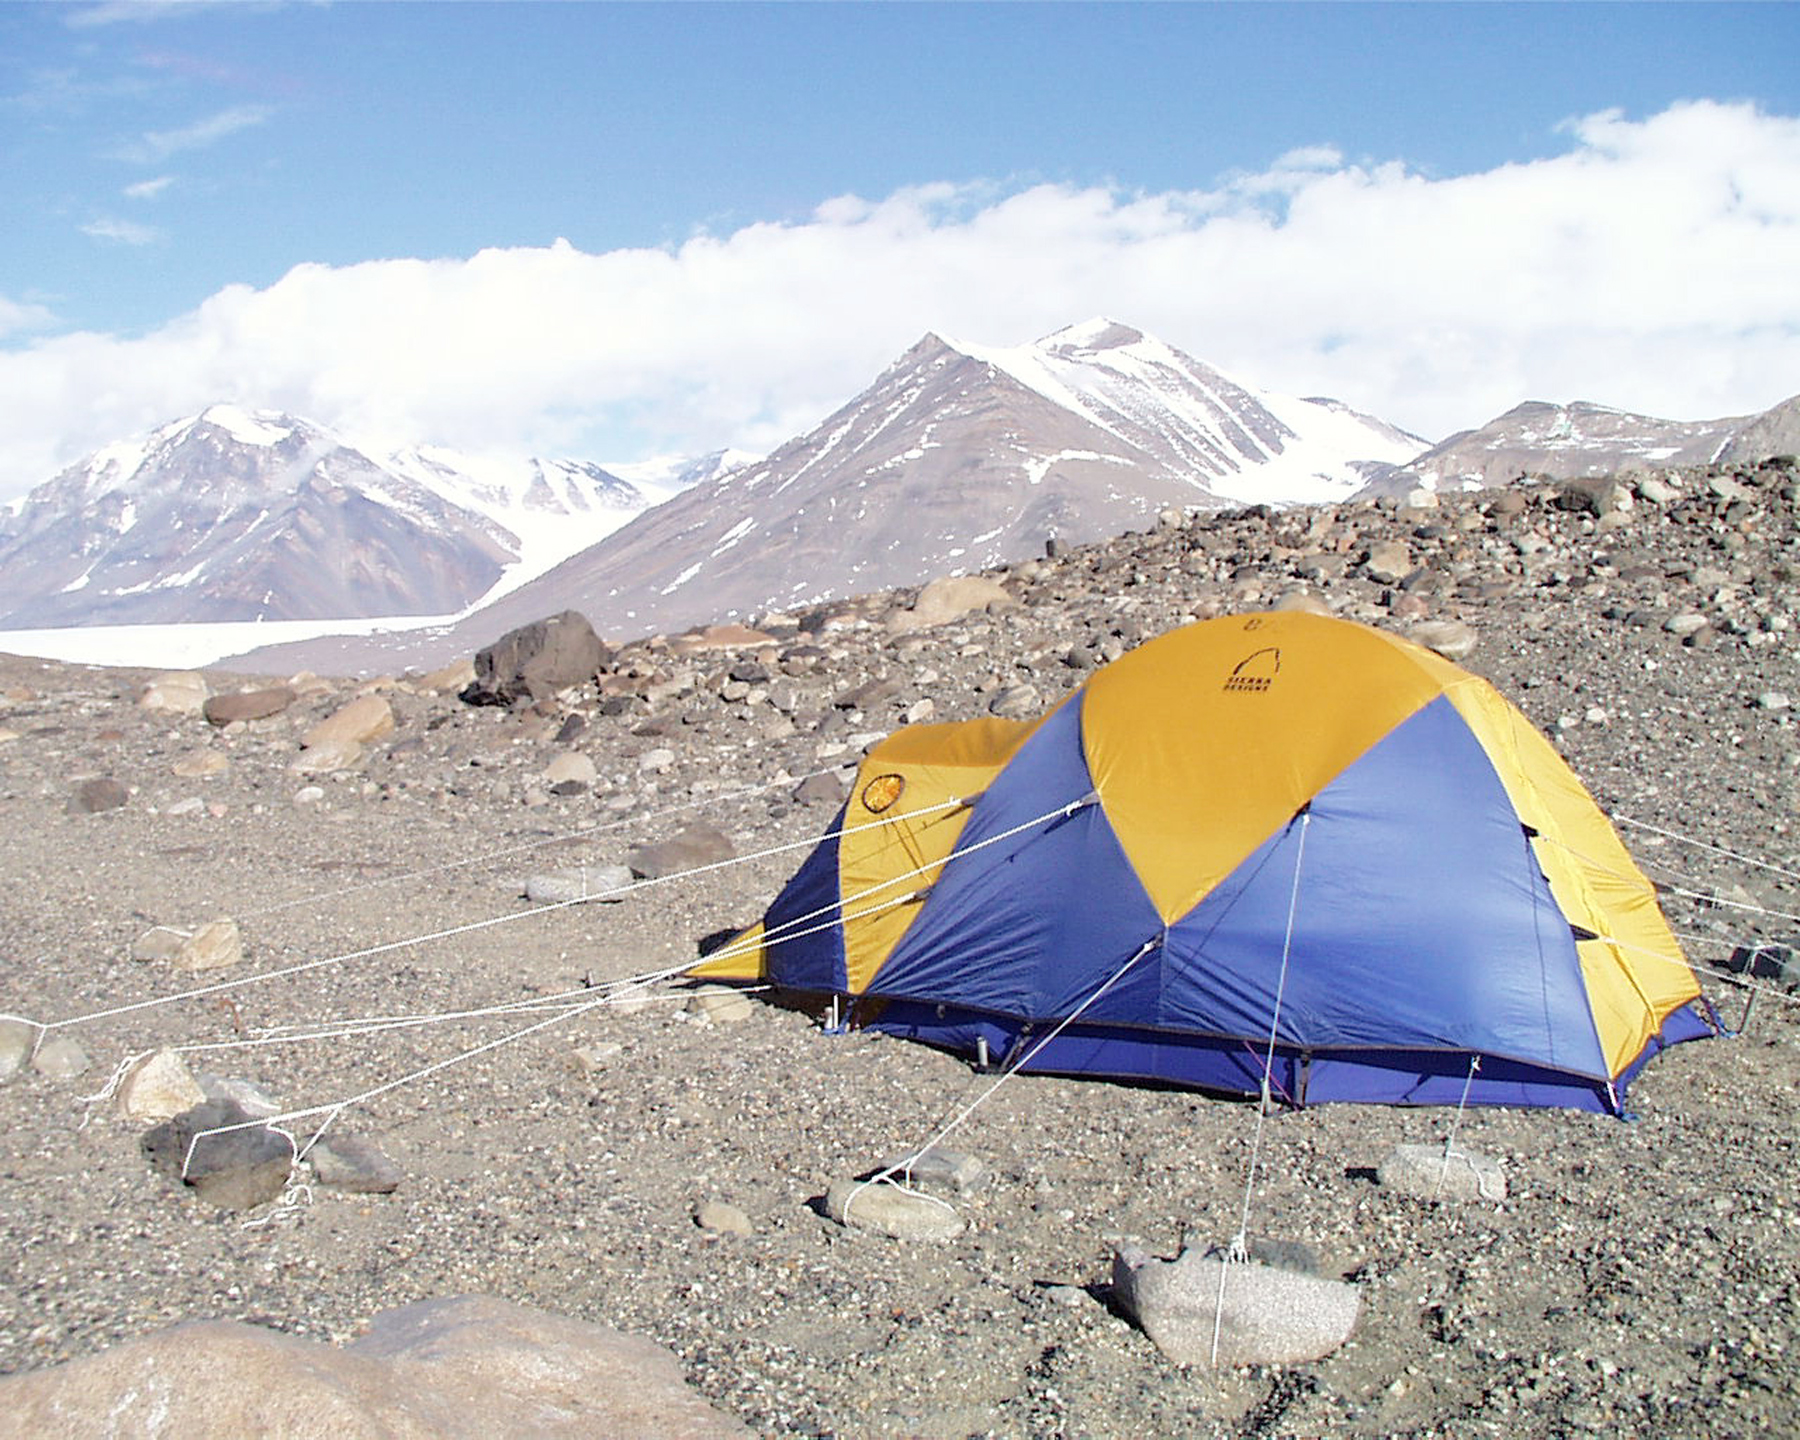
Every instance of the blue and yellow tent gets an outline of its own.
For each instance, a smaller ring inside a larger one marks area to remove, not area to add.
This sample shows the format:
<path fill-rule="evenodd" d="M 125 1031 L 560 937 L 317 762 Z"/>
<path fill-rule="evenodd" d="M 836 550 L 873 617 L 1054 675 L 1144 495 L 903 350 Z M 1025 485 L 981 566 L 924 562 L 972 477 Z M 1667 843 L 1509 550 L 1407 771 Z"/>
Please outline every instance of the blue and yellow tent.
<path fill-rule="evenodd" d="M 1138 1078 L 1258 1094 L 1273 1041 L 1272 1091 L 1295 1104 L 1342 1100 L 1430 1103 L 1468 1101 L 1620 1111 L 1626 1082 L 1661 1046 L 1714 1031 L 1698 987 L 1645 879 L 1592 799 L 1545 739 L 1486 682 L 1398 636 L 1316 614 L 1274 613 L 1201 622 L 1167 634 L 1110 664 L 1038 722 L 988 720 L 904 728 L 870 750 L 839 819 L 751 932 L 696 974 L 768 980 L 785 989 L 849 997 L 854 1023 L 1051 1072 Z"/>

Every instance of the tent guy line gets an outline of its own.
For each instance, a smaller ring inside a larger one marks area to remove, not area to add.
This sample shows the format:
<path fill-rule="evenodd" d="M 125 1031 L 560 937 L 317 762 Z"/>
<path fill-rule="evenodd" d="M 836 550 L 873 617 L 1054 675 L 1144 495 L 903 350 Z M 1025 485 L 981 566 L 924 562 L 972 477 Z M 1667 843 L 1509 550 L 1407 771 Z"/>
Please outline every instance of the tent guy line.
<path fill-rule="evenodd" d="M 1067 1016 L 1063 1018 L 1028 1050 L 1007 1067 L 977 1096 L 959 1110 L 921 1145 L 911 1151 L 901 1160 L 882 1169 L 858 1185 L 846 1199 L 844 1208 L 847 1216 L 858 1194 L 877 1184 L 892 1183 L 894 1176 L 904 1174 L 910 1182 L 910 1170 L 921 1157 L 959 1128 L 1005 1084 L 1021 1073 L 1028 1062 L 1111 989 L 1135 966 L 1162 943 L 1162 936 L 1149 939 L 1117 970 L 1108 977 Z"/>
<path fill-rule="evenodd" d="M 751 796 L 784 785 L 798 786 L 813 778 L 830 774 L 847 767 L 831 765 L 798 777 L 784 775 L 762 783 L 706 793 L 641 814 L 623 815 L 551 836 L 428 867 L 308 895 L 242 912 L 239 919 L 249 919 L 415 880 L 561 844 L 568 844 L 629 825 L 642 825 L 698 807 Z"/>
<path fill-rule="evenodd" d="M 1683 833 L 1661 827 L 1626 816 L 1614 816 L 1614 823 L 1642 830 L 1720 855 L 1737 862 L 1765 870 L 1789 879 L 1800 880 L 1800 871 L 1791 869 L 1739 853 Z M 1660 864 L 1672 869 L 1668 864 L 1654 859 L 1646 863 Z"/>
<path fill-rule="evenodd" d="M 189 990 L 52 1021 L 43 1021 L 11 1013 L 0 1015 L 35 1027 L 41 1036 L 51 1030 L 108 1019 L 281 978 L 472 933 L 530 917 L 546 915 L 575 906 L 641 893 L 648 889 L 817 844 L 814 836 L 741 855 L 589 895 L 558 901 L 362 948 Z M 953 799 L 931 807 L 862 824 L 858 829 L 873 830 L 938 809 L 949 809 L 964 803 Z"/>

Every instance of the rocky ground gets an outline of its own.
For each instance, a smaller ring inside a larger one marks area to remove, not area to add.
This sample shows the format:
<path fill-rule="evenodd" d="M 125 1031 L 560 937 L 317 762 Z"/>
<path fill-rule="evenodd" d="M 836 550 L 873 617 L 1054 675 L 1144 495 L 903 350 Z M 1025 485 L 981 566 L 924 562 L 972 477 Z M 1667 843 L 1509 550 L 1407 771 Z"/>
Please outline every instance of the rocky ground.
<path fill-rule="evenodd" d="M 462 704 L 452 677 L 296 682 L 272 715 L 225 724 L 140 704 L 149 674 L 0 660 L 0 1008 L 57 1027 L 89 1060 L 76 1076 L 26 1070 L 0 1090 L 0 1371 L 42 1367 L 187 1318 L 242 1318 L 315 1339 L 347 1340 L 377 1312 L 421 1298 L 479 1292 L 644 1333 L 674 1350 L 696 1389 L 762 1434 L 929 1436 L 1791 1434 L 1800 1426 L 1799 1014 L 1779 985 L 1760 998 L 1743 1036 L 1681 1046 L 1653 1061 L 1631 1091 L 1634 1120 L 1558 1112 L 1471 1111 L 1457 1139 L 1506 1165 L 1505 1201 L 1432 1207 L 1377 1186 L 1372 1169 L 1397 1142 L 1441 1142 L 1452 1113 L 1337 1105 L 1270 1118 L 1250 1229 L 1307 1246 L 1364 1301 L 1352 1343 L 1305 1367 L 1178 1368 L 1105 1303 L 1110 1253 L 1126 1239 L 1163 1256 L 1236 1230 L 1255 1111 L 1190 1093 L 1034 1077 L 1009 1081 L 956 1137 L 995 1177 L 960 1205 L 971 1229 L 950 1243 L 905 1242 L 839 1226 L 816 1211 L 828 1184 L 917 1144 L 987 1080 L 950 1056 L 867 1033 L 831 1034 L 802 1012 L 759 1003 L 741 1020 L 691 1015 L 679 991 L 632 1011 L 598 1008 L 350 1106 L 334 1125 L 374 1138 L 404 1174 L 391 1195 L 310 1188 L 251 1212 L 215 1209 L 148 1167 L 134 1126 L 92 1097 L 126 1054 L 186 1043 L 191 1068 L 256 1082 L 289 1107 L 328 1104 L 378 1088 L 548 1016 L 547 1012 L 254 1047 L 274 1025 L 465 1009 L 553 995 L 690 960 L 700 938 L 755 915 L 832 817 L 838 773 L 873 737 L 909 721 L 1038 711 L 1107 659 L 1185 619 L 1312 598 L 1347 616 L 1404 630 L 1427 624 L 1551 734 L 1657 880 L 1695 961 L 1716 968 L 1745 940 L 1793 940 L 1799 927 L 1800 474 L 1778 463 L 1444 499 L 1201 517 L 992 573 L 1005 598 L 932 625 L 903 592 L 762 621 L 760 635 L 627 645 L 597 681 L 523 710 Z M 604 864 L 698 824 L 724 834 L 741 863 L 602 903 L 550 909 L 520 898 L 533 873 Z M 232 969 L 189 973 L 132 954 L 152 925 L 192 927 L 236 919 L 246 954 Z M 396 728 L 328 753 L 299 739 L 362 693 L 386 702 Z M 425 935 L 440 937 L 169 1005 L 81 1020 L 138 1001 Z M 1706 980 L 1727 1022 L 1745 1017 L 1744 989 Z M 272 683 L 210 674 L 218 695 Z M 696 1221 L 717 1200 L 748 1222 Z"/>

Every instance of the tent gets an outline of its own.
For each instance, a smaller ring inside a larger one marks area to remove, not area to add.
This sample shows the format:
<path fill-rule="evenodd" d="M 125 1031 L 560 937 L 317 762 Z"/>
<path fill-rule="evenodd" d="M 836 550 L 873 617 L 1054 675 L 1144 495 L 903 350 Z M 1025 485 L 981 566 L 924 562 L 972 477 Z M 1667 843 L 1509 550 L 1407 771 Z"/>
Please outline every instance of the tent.
<path fill-rule="evenodd" d="M 1660 1047 L 1718 1030 L 1649 884 L 1598 807 L 1551 745 L 1488 683 L 1395 634 L 1316 614 L 1274 613 L 1207 620 L 1167 633 L 1109 664 L 1039 721 L 980 720 L 903 728 L 869 750 L 839 818 L 751 931 L 696 973 L 846 998 L 851 1023 L 1046 1072 L 1142 1079 L 1251 1095 L 1268 1090 L 1295 1105 L 1328 1101 L 1560 1105 L 1621 1114 L 1626 1083 Z"/>

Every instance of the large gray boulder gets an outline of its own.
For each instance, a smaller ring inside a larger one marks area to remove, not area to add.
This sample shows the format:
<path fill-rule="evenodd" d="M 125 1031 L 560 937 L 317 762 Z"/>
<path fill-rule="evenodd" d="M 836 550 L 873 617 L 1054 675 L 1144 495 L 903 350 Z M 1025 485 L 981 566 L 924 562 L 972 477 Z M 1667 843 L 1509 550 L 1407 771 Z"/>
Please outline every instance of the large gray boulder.
<path fill-rule="evenodd" d="M 584 616 L 571 610 L 529 623 L 507 633 L 475 655 L 475 680 L 462 696 L 472 704 L 509 704 L 545 701 L 563 689 L 593 681 L 599 669 L 610 660 L 611 653 Z"/>
<path fill-rule="evenodd" d="M 1360 1295 L 1352 1285 L 1252 1261 L 1234 1261 L 1198 1250 L 1186 1250 L 1174 1261 L 1162 1262 L 1131 1246 L 1115 1253 L 1112 1290 L 1117 1303 L 1173 1362 L 1184 1365 L 1297 1364 L 1319 1359 L 1340 1347 L 1351 1335 L 1360 1311 Z"/>
<path fill-rule="evenodd" d="M 673 1353 L 647 1339 L 482 1295 L 421 1302 L 376 1315 L 366 1336 L 340 1350 L 246 1323 L 211 1321 L 173 1327 L 60 1366 L 0 1380 L 0 1436 L 76 1435 L 123 1440 L 229 1440 L 258 1435 L 307 1440 L 510 1440 L 514 1437 L 658 1436 L 663 1440 L 740 1440 L 751 1432 L 688 1388 Z"/>

